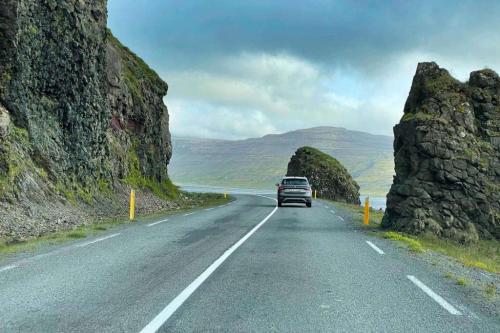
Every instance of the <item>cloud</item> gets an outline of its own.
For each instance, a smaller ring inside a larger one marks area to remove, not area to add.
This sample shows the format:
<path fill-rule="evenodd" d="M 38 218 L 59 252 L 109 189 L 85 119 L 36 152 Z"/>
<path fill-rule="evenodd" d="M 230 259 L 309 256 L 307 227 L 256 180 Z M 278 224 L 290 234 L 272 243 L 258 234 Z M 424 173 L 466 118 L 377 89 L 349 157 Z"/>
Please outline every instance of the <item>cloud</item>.
<path fill-rule="evenodd" d="M 244 53 L 239 56 L 224 58 L 209 71 L 183 71 L 170 74 L 169 79 L 171 88 L 166 101 L 172 113 L 172 130 L 185 136 L 193 133 L 216 134 L 225 138 L 259 136 L 270 133 L 321 125 L 332 125 L 349 126 L 354 111 L 361 103 L 354 98 L 335 93 L 336 82 L 334 73 L 321 71 L 319 67 L 301 59 L 285 54 L 272 55 L 268 54 L 252 54 Z M 208 119 L 199 117 L 206 113 Z M 207 126 L 211 127 L 209 131 L 204 130 Z"/>
<path fill-rule="evenodd" d="M 379 1 L 323 0 L 302 1 L 282 0 L 271 1 L 263 0 L 242 1 L 222 0 L 216 2 L 200 0 L 109 0 L 109 25 L 118 37 L 157 70 L 170 86 L 166 101 L 172 114 L 171 130 L 175 133 L 232 138 L 253 136 L 319 125 L 334 125 L 381 134 L 392 134 L 392 127 L 400 118 L 417 62 L 434 60 L 460 80 L 466 80 L 470 71 L 486 67 L 500 71 L 500 19 L 500 2 L 493 0 L 478 1 L 466 0 Z"/>

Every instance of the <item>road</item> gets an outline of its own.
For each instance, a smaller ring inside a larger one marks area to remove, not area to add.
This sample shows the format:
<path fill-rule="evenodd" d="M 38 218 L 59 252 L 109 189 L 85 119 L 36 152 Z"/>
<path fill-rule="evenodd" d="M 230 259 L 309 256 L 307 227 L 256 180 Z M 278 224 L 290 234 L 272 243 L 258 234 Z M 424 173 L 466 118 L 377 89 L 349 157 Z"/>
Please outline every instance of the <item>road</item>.
<path fill-rule="evenodd" d="M 310 332 L 500 332 L 500 322 L 466 297 L 459 286 L 454 286 L 431 267 L 389 241 L 370 237 L 350 222 L 348 213 L 333 204 L 318 200 L 313 203 L 313 208 L 291 207 L 276 208 L 276 202 L 270 197 L 251 195 L 236 195 L 236 200 L 228 205 L 182 213 L 153 221 L 123 225 L 93 238 L 50 248 L 32 255 L 19 255 L 0 263 L 0 332 Z"/>

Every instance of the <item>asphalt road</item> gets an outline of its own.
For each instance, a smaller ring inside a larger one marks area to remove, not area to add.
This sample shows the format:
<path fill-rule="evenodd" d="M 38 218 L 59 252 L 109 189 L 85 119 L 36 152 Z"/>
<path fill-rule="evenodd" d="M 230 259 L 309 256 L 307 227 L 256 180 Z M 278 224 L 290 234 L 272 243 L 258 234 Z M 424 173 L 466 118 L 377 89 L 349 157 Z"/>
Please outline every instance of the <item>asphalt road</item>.
<path fill-rule="evenodd" d="M 0 263 L 0 332 L 303 332 L 500 332 L 500 319 L 485 312 L 433 269 L 390 242 L 368 236 L 351 223 L 340 207 L 318 200 L 313 203 L 313 208 L 291 207 L 276 208 L 275 200 L 257 195 L 236 195 L 237 200 L 227 206 L 197 210 L 153 221 L 118 227 L 94 238 L 50 248 L 32 255 L 19 255 Z"/>

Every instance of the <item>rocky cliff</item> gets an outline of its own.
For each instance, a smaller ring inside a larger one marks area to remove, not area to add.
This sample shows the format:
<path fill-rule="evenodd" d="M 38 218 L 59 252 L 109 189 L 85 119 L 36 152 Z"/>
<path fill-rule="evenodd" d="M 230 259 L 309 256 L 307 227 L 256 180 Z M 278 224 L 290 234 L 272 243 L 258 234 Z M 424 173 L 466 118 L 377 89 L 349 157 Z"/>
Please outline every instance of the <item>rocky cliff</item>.
<path fill-rule="evenodd" d="M 313 189 L 317 191 L 318 197 L 336 201 L 354 204 L 360 204 L 359 193 L 359 185 L 353 180 L 351 176 L 343 165 L 331 156 L 311 147 L 300 147 L 291 158 L 288 165 L 287 176 L 303 176 L 307 177 Z"/>
<path fill-rule="evenodd" d="M 167 197 L 175 194 L 175 189 L 168 180 L 167 167 L 171 154 L 168 112 L 162 100 L 169 87 L 143 61 L 116 40 L 106 28 L 107 18 L 106 0 L 81 1 L 77 0 L 58 1 L 52 0 L 4 0 L 0 5 L 0 213 L 0 235 L 16 238 L 19 233 L 37 235 L 61 226 L 82 223 L 88 214 L 80 205 L 94 206 L 102 205 L 105 211 L 112 192 L 124 184 L 148 187 L 160 196 Z"/>
<path fill-rule="evenodd" d="M 394 151 L 396 176 L 387 198 L 387 209 L 382 223 L 385 227 L 416 234 L 427 232 L 466 243 L 482 238 L 500 238 L 500 79 L 496 73 L 488 69 L 472 72 L 468 83 L 462 83 L 452 78 L 446 70 L 438 67 L 436 63 L 420 63 L 417 68 L 410 92 L 404 108 L 404 114 L 399 124 L 394 127 Z"/>

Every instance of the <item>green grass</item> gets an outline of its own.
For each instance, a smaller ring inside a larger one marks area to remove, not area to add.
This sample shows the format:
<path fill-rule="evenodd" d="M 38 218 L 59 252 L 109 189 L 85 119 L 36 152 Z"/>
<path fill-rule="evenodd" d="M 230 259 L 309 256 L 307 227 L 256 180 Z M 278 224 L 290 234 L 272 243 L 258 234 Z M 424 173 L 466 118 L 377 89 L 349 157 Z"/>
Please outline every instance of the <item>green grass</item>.
<path fill-rule="evenodd" d="M 398 241 L 408 246 L 409 250 L 416 253 L 420 253 L 425 251 L 425 250 L 420 241 L 416 239 L 398 232 L 389 231 L 384 233 L 384 238 Z"/>
<path fill-rule="evenodd" d="M 88 235 L 86 230 L 80 229 L 75 231 L 74 231 L 67 234 L 68 239 L 69 238 L 78 239 L 82 238 L 86 238 L 87 236 Z"/>
<path fill-rule="evenodd" d="M 484 287 L 486 295 L 491 299 L 493 299 L 497 297 L 497 289 L 494 283 L 488 283 L 487 285 L 486 283 L 485 289 Z"/>
<path fill-rule="evenodd" d="M 465 286 L 469 285 L 469 282 L 464 278 L 459 278 L 456 280 L 456 284 L 461 286 Z"/>
<path fill-rule="evenodd" d="M 467 286 L 471 283 L 468 280 L 462 277 L 457 277 L 451 273 L 449 272 L 448 272 L 444 274 L 444 277 L 455 282 L 455 284 L 459 285 L 460 286 Z"/>
<path fill-rule="evenodd" d="M 465 266 L 478 268 L 487 271 L 495 273 L 500 273 L 500 249 L 499 242 L 494 240 L 479 240 L 478 242 L 466 245 L 460 244 L 449 240 L 439 239 L 426 234 L 422 236 L 418 236 L 417 238 L 423 247 L 447 256 L 452 257 Z"/>

